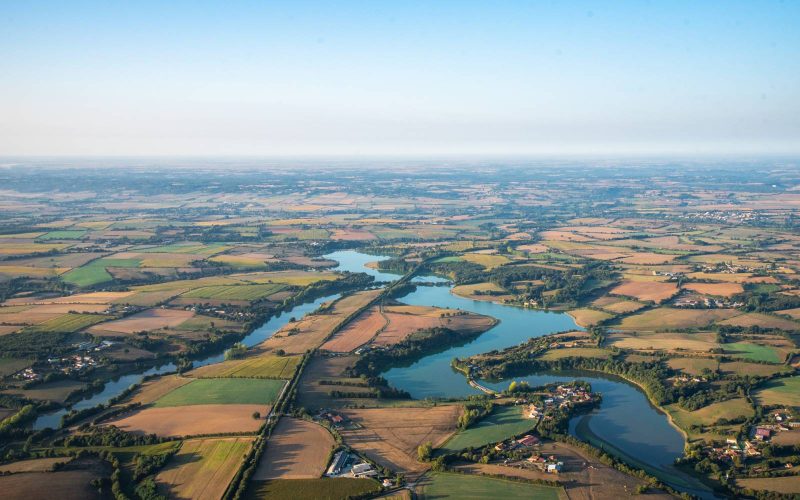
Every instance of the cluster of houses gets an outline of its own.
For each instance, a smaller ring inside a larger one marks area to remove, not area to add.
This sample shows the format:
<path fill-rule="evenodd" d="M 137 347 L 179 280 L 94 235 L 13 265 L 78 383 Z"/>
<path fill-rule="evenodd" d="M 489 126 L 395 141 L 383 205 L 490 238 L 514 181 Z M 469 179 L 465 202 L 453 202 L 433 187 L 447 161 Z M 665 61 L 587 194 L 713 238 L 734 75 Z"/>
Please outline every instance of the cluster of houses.
<path fill-rule="evenodd" d="M 537 468 L 543 472 L 557 474 L 561 472 L 563 468 L 563 462 L 558 460 L 558 458 L 554 455 L 545 456 L 538 454 L 534 454 L 525 461 L 536 468 Z"/>
<path fill-rule="evenodd" d="M 729 223 L 737 223 L 752 222 L 758 219 L 758 214 L 751 211 L 707 211 L 703 212 L 694 212 L 679 216 L 677 217 L 692 220 L 713 221 Z"/>
<path fill-rule="evenodd" d="M 791 431 L 800 432 L 800 421 L 794 421 L 791 413 L 785 409 L 772 411 L 768 417 L 768 422 L 751 427 L 750 432 L 750 438 L 740 443 L 735 439 L 729 438 L 724 445 L 708 446 L 705 451 L 713 459 L 721 461 L 727 461 L 737 457 L 744 459 L 752 457 L 758 457 L 762 455 L 761 448 L 778 433 Z"/>
<path fill-rule="evenodd" d="M 745 306 L 744 302 L 736 302 L 725 299 L 708 297 L 698 297 L 693 295 L 677 298 L 673 304 L 674 307 L 685 308 L 715 308 L 719 309 L 726 308 L 737 308 Z"/>
<path fill-rule="evenodd" d="M 533 467 L 543 472 L 552 473 L 558 473 L 562 471 L 563 467 L 563 463 L 554 455 L 545 456 L 535 451 L 522 463 L 523 467 Z M 538 437 L 531 435 L 526 435 L 518 439 L 506 441 L 499 443 L 494 447 L 496 451 L 504 452 L 524 450 L 529 450 L 539 446 L 541 443 Z"/>
<path fill-rule="evenodd" d="M 48 358 L 48 362 L 52 368 L 59 370 L 66 374 L 79 373 L 89 368 L 95 367 L 97 365 L 97 361 L 93 356 L 82 354 L 74 354 L 69 356 L 60 358 Z"/>
<path fill-rule="evenodd" d="M 580 387 L 566 386 L 559 385 L 556 389 L 547 394 L 540 404 L 533 403 L 529 404 L 525 412 L 528 418 L 536 419 L 547 418 L 546 411 L 556 408 L 560 409 L 567 408 L 575 405 L 589 403 L 593 401 L 595 397 L 592 393 Z"/>
<path fill-rule="evenodd" d="M 98 343 L 94 342 L 85 342 L 75 345 L 76 353 L 62 357 L 54 357 L 46 359 L 50 370 L 44 368 L 44 371 L 58 371 L 68 374 L 79 373 L 98 365 L 98 360 L 91 353 L 97 353 L 109 348 L 115 343 L 110 341 L 103 341 Z M 43 379 L 43 374 L 34 367 L 28 367 L 14 374 L 12 378 L 31 382 Z"/>

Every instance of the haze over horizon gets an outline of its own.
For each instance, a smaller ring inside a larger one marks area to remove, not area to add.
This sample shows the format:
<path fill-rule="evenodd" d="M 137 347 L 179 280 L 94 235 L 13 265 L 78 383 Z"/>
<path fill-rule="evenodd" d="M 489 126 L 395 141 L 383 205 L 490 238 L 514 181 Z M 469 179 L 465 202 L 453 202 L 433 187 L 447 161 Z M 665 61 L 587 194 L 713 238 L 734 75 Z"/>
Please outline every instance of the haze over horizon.
<path fill-rule="evenodd" d="M 406 2 L 399 4 L 360 2 L 273 2 L 269 3 L 155 2 L 122 3 L 33 1 L 3 3 L 0 12 L 0 156 L 99 155 L 247 156 L 474 155 L 558 156 L 563 155 L 792 155 L 800 152 L 800 3 L 794 2 L 557 2 Z"/>

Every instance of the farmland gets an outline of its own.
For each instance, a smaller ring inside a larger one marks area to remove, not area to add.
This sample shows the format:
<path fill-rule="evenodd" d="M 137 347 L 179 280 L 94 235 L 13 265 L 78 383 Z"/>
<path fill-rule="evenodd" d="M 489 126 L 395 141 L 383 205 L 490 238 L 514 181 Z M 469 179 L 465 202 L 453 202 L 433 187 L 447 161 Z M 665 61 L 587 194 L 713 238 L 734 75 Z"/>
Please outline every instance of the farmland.
<path fill-rule="evenodd" d="M 564 491 L 560 488 L 535 485 L 515 481 L 477 476 L 465 476 L 460 474 L 434 473 L 424 479 L 420 484 L 418 494 L 421 499 L 462 498 L 495 498 L 528 499 L 532 498 L 552 500 L 561 500 Z"/>
<path fill-rule="evenodd" d="M 522 434 L 532 429 L 537 421 L 523 416 L 521 408 L 514 406 L 503 406 L 495 408 L 491 414 L 467 429 L 460 431 L 442 445 L 441 449 L 447 452 L 456 452 L 469 447 L 476 448 L 487 444 L 499 442 L 514 436 Z"/>
<path fill-rule="evenodd" d="M 276 356 L 265 355 L 241 360 L 229 360 L 223 363 L 212 364 L 192 371 L 189 375 L 199 378 L 255 378 L 278 379 L 288 379 L 292 377 L 300 360 L 300 356 Z"/>
<path fill-rule="evenodd" d="M 274 401 L 285 383 L 279 380 L 261 379 L 230 379 L 217 378 L 213 379 L 197 379 L 174 389 L 155 401 L 155 407 L 165 407 L 195 405 L 232 404 L 255 405 L 260 404 L 267 405 Z"/>
<path fill-rule="evenodd" d="M 378 483 L 371 479 L 339 478 L 328 478 L 324 479 L 306 479 L 284 480 L 255 481 L 249 490 L 247 498 L 252 500 L 269 498 L 280 499 L 313 500 L 339 500 L 350 497 L 355 497 L 379 491 L 380 487 Z"/>
<path fill-rule="evenodd" d="M 253 479 L 259 481 L 278 479 L 311 479 L 321 477 L 327 467 L 331 449 L 335 446 L 335 441 L 329 432 L 319 425 L 304 420 L 291 418 L 282 418 L 275 429 L 275 435 L 261 458 Z"/>
<path fill-rule="evenodd" d="M 207 499 L 217 499 L 221 497 L 239 467 L 243 456 L 250 446 L 251 440 L 247 438 L 216 438 L 189 440 L 185 441 L 178 452 L 161 472 L 156 477 L 157 485 L 171 496 L 178 498 Z"/>
<path fill-rule="evenodd" d="M 177 437 L 199 435 L 234 433 L 255 433 L 264 422 L 253 418 L 253 413 L 258 412 L 263 415 L 268 412 L 269 406 L 258 404 L 196 404 L 187 406 L 149 407 L 131 412 L 109 423 L 124 431 L 140 435 L 153 434 L 164 437 Z"/>

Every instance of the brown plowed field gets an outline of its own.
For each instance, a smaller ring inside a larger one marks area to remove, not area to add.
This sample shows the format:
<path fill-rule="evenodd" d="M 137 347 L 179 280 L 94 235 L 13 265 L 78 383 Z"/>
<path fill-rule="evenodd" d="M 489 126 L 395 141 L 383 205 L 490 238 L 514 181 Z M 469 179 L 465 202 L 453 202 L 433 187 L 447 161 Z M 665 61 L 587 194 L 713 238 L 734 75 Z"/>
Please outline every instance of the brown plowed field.
<path fill-rule="evenodd" d="M 386 320 L 377 306 L 373 306 L 366 311 L 327 341 L 321 348 L 332 352 L 349 352 L 354 350 L 369 341 L 382 328 L 387 324 Z"/>
<path fill-rule="evenodd" d="M 194 316 L 194 312 L 178 309 L 150 309 L 126 318 L 97 325 L 88 330 L 93 333 L 102 334 L 108 332 L 126 334 L 132 334 L 136 332 L 157 330 L 166 327 L 175 327 Z"/>
<path fill-rule="evenodd" d="M 389 320 L 388 324 L 375 339 L 374 344 L 383 346 L 396 344 L 418 330 L 424 330 L 439 327 L 445 327 L 452 330 L 465 333 L 481 332 L 490 328 L 494 323 L 493 319 L 489 317 L 470 313 L 466 314 L 453 310 L 430 307 L 400 305 L 402 306 L 387 306 L 384 310 L 384 314 Z M 441 316 L 447 314 L 458 314 L 451 316 Z"/>
<path fill-rule="evenodd" d="M 170 437 L 239 432 L 256 432 L 263 423 L 263 419 L 254 419 L 251 415 L 256 411 L 261 413 L 262 417 L 268 413 L 270 407 L 266 405 L 242 404 L 211 404 L 168 407 L 149 407 L 129 413 L 120 419 L 107 423 L 117 427 L 122 430 L 139 434 L 155 434 L 159 436 Z"/>
<path fill-rule="evenodd" d="M 628 296 L 643 300 L 659 303 L 672 297 L 678 291 L 677 284 L 666 282 L 642 282 L 628 281 L 619 285 L 610 291 L 611 294 L 618 295 Z"/>
<path fill-rule="evenodd" d="M 271 437 L 252 479 L 257 480 L 286 479 L 304 479 L 319 478 L 325 472 L 331 449 L 335 446 L 335 441 L 331 435 L 324 427 L 305 420 L 285 417 L 280 420 Z"/>

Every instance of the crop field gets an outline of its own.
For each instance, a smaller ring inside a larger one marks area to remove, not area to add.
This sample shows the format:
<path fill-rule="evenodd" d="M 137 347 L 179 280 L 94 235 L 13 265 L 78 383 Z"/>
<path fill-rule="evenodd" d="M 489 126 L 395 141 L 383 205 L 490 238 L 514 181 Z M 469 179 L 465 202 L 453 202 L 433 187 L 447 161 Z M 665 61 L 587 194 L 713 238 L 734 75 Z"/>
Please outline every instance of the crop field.
<path fill-rule="evenodd" d="M 620 333 L 613 333 L 609 335 L 608 344 L 621 348 L 637 350 L 664 350 L 668 351 L 683 350 L 702 352 L 706 353 L 720 346 L 716 341 L 714 333 L 694 333 L 690 334 L 680 333 L 673 333 L 637 334 L 636 336 Z"/>
<path fill-rule="evenodd" d="M 53 318 L 29 328 L 30 331 L 45 332 L 75 332 L 106 320 L 110 317 L 96 314 L 74 314 L 68 313 Z"/>
<path fill-rule="evenodd" d="M 291 286 L 300 286 L 304 287 L 322 281 L 335 281 L 339 279 L 339 275 L 329 272 L 293 271 L 280 271 L 265 273 L 256 273 L 248 275 L 232 275 L 245 282 L 260 284 L 267 283 L 280 283 Z"/>
<path fill-rule="evenodd" d="M 645 307 L 645 304 L 636 301 L 616 298 L 608 296 L 604 296 L 594 301 L 591 305 L 616 314 L 621 314 L 633 312 Z"/>
<path fill-rule="evenodd" d="M 668 360 L 667 365 L 674 370 L 678 370 L 690 375 L 701 375 L 704 369 L 714 371 L 718 368 L 720 364 L 718 360 L 711 358 L 701 358 L 683 357 L 681 358 L 672 358 Z"/>
<path fill-rule="evenodd" d="M 52 471 L 56 463 L 64 463 L 69 461 L 63 457 L 55 457 L 53 458 L 43 458 L 23 460 L 6 464 L 0 465 L 0 473 L 36 472 L 43 472 Z"/>
<path fill-rule="evenodd" d="M 98 325 L 88 331 L 92 333 L 99 335 L 111 333 L 126 334 L 131 334 L 142 331 L 152 331 L 162 329 L 166 327 L 177 327 L 194 316 L 194 312 L 181 309 L 150 309 L 125 318 Z"/>
<path fill-rule="evenodd" d="M 61 240 L 75 240 L 80 239 L 88 232 L 84 230 L 60 230 L 58 231 L 51 231 L 40 236 L 36 238 L 38 241 Z"/>
<path fill-rule="evenodd" d="M 771 376 L 777 373 L 787 371 L 790 369 L 784 365 L 771 365 L 759 363 L 751 363 L 739 361 L 732 362 L 720 363 L 719 369 L 725 373 L 736 374 L 740 376 L 744 376 L 748 375 L 753 376 Z"/>
<path fill-rule="evenodd" d="M 718 273 L 696 272 L 687 275 L 689 278 L 697 280 L 712 281 L 732 283 L 776 283 L 776 278 L 769 276 L 754 276 L 750 273 Z"/>
<path fill-rule="evenodd" d="M 384 307 L 384 315 L 389 322 L 376 338 L 373 344 L 384 346 L 393 345 L 405 339 L 410 335 L 420 330 L 425 330 L 437 327 L 443 327 L 461 333 L 473 333 L 486 331 L 494 325 L 494 320 L 487 316 L 441 308 L 418 306 L 396 305 Z"/>
<path fill-rule="evenodd" d="M 769 381 L 753 392 L 755 401 L 762 405 L 787 405 L 800 407 L 800 377 L 794 376 L 787 378 L 782 378 Z"/>
<path fill-rule="evenodd" d="M 231 247 L 219 243 L 207 244 L 198 243 L 196 244 L 190 243 L 178 243 L 174 244 L 157 247 L 137 248 L 133 250 L 144 253 L 175 253 L 194 254 L 198 255 L 209 256 L 224 252 Z"/>
<path fill-rule="evenodd" d="M 446 499 L 472 499 L 489 498 L 559 500 L 563 497 L 563 488 L 559 488 L 532 484 L 509 480 L 478 476 L 448 473 L 432 473 L 421 481 L 417 489 L 418 496 L 421 500 Z"/>
<path fill-rule="evenodd" d="M 317 424 L 301 419 L 283 417 L 273 431 L 268 445 L 265 449 L 252 479 L 258 481 L 277 479 L 307 479 L 320 478 L 326 470 L 331 450 L 336 446 L 336 442 L 328 430 Z"/>
<path fill-rule="evenodd" d="M 594 325 L 602 321 L 612 318 L 613 315 L 605 312 L 587 308 L 582 308 L 568 311 L 568 314 L 573 317 L 575 321 L 579 326 L 586 327 Z"/>
<path fill-rule="evenodd" d="M 309 314 L 297 321 L 289 323 L 260 345 L 259 348 L 273 351 L 281 349 L 290 354 L 301 354 L 310 349 L 318 348 L 340 323 L 351 314 L 363 307 L 373 300 L 382 290 L 376 289 L 356 293 L 343 298 L 335 302 L 330 310 L 322 314 Z"/>
<path fill-rule="evenodd" d="M 498 255 L 475 253 L 467 253 L 462 256 L 463 261 L 471 262 L 483 266 L 485 269 L 490 270 L 507 263 L 511 260 L 502 255 Z"/>
<path fill-rule="evenodd" d="M 351 400 L 331 397 L 328 393 L 333 389 L 331 385 L 320 384 L 321 381 L 334 381 L 338 384 L 335 388 L 344 392 L 365 393 L 373 392 L 369 389 L 356 384 L 363 384 L 363 380 L 359 378 L 350 378 L 345 376 L 345 370 L 355 362 L 356 356 L 337 356 L 333 357 L 315 356 L 311 359 L 304 370 L 298 386 L 298 402 L 301 406 L 312 409 L 317 409 L 329 407 L 337 407 L 346 403 Z"/>
<path fill-rule="evenodd" d="M 505 299 L 510 299 L 514 297 L 506 290 L 496 285 L 488 283 L 481 283 L 465 285 L 459 285 L 452 288 L 451 293 L 462 297 L 480 301 L 492 301 L 501 302 Z M 477 294 L 474 292 L 484 292 L 483 294 Z M 493 294 L 486 294 L 485 292 L 490 292 Z"/>
<path fill-rule="evenodd" d="M 783 361 L 780 356 L 777 350 L 772 346 L 756 344 L 748 342 L 737 342 L 724 344 L 725 353 L 736 357 L 759 361 L 763 361 L 775 363 L 779 363 Z"/>
<path fill-rule="evenodd" d="M 255 481 L 251 483 L 245 498 L 249 500 L 267 499 L 282 500 L 340 500 L 348 498 L 354 498 L 371 493 L 376 493 L 381 490 L 379 483 L 375 480 L 363 478 L 326 478 L 322 479 L 284 479 L 265 481 Z"/>
<path fill-rule="evenodd" d="M 678 292 L 677 284 L 665 282 L 644 282 L 626 281 L 614 288 L 610 292 L 611 294 L 632 297 L 639 300 L 660 303 L 670 298 Z"/>
<path fill-rule="evenodd" d="M 199 298 L 221 300 L 241 300 L 254 301 L 278 292 L 286 288 L 283 284 L 257 284 L 255 285 L 216 286 L 197 288 L 185 293 L 181 296 L 191 298 Z"/>
<path fill-rule="evenodd" d="M 789 331 L 800 330 L 800 323 L 795 321 L 771 315 L 760 313 L 745 313 L 719 323 L 720 324 L 743 327 L 758 326 L 762 328 L 775 328 Z"/>
<path fill-rule="evenodd" d="M 176 375 L 163 376 L 143 382 L 135 392 L 131 398 L 130 402 L 135 403 L 150 404 L 175 389 L 183 385 L 190 383 L 193 379 Z"/>
<path fill-rule="evenodd" d="M 795 495 L 800 493 L 800 476 L 795 476 L 760 478 L 744 478 L 736 480 L 737 486 L 748 489 L 757 490 L 763 490 L 790 495 Z"/>
<path fill-rule="evenodd" d="M 267 405 L 273 403 L 285 384 L 285 381 L 266 379 L 243 379 L 239 378 L 227 379 L 217 378 L 213 379 L 197 379 L 189 383 L 176 388 L 155 401 L 155 407 L 165 407 L 195 405 L 228 404 L 242 404 L 246 405 L 255 404 Z"/>
<path fill-rule="evenodd" d="M 97 489 L 91 484 L 92 480 L 98 477 L 94 472 L 82 470 L 69 470 L 54 472 L 30 472 L 0 476 L 0 490 L 5 498 L 28 499 L 44 499 L 53 497 L 53 492 L 57 492 L 59 500 L 75 500 L 98 499 L 102 498 Z"/>
<path fill-rule="evenodd" d="M 610 351 L 601 348 L 587 347 L 577 347 L 573 348 L 552 349 L 548 351 L 538 359 L 550 361 L 573 357 L 596 358 L 607 358 L 611 355 Z"/>
<path fill-rule="evenodd" d="M 0 376 L 6 376 L 11 375 L 32 365 L 33 364 L 33 360 L 11 358 L 0 358 Z"/>
<path fill-rule="evenodd" d="M 329 340 L 322 345 L 321 349 L 327 350 L 333 352 L 348 352 L 352 351 L 366 343 L 382 329 L 388 322 L 377 306 L 373 306 L 361 314 L 344 328 L 338 332 Z"/>
<path fill-rule="evenodd" d="M 240 360 L 231 360 L 202 367 L 190 372 L 189 376 L 200 378 L 254 378 L 277 379 L 290 379 L 294 373 L 302 356 L 280 356 L 262 355 Z"/>
<path fill-rule="evenodd" d="M 218 438 L 216 439 L 198 439 L 184 441 L 179 451 L 156 476 L 157 485 L 167 491 L 172 498 L 183 498 L 217 500 L 221 498 L 240 466 L 244 457 L 251 445 L 251 438 Z"/>
<path fill-rule="evenodd" d="M 729 297 L 737 294 L 743 292 L 743 287 L 737 283 L 685 283 L 682 288 L 694 291 L 701 294 L 716 296 Z"/>
<path fill-rule="evenodd" d="M 266 267 L 266 261 L 274 261 L 274 258 L 267 254 L 249 253 L 247 254 L 230 254 L 218 255 L 208 259 L 209 261 L 222 263 L 235 268 L 262 268 Z"/>
<path fill-rule="evenodd" d="M 59 251 L 68 248 L 71 244 L 43 243 L 3 243 L 0 247 L 0 255 L 20 255 L 46 253 L 52 251 Z"/>
<path fill-rule="evenodd" d="M 695 425 L 711 425 L 723 418 L 730 420 L 742 416 L 751 417 L 755 412 L 745 398 L 737 398 L 716 403 L 714 403 L 694 411 L 687 411 L 680 408 L 676 405 L 671 405 L 667 407 L 671 415 L 677 424 L 684 429 L 688 429 Z"/>
<path fill-rule="evenodd" d="M 110 281 L 114 278 L 107 270 L 107 268 L 115 267 L 132 268 L 139 267 L 140 261 L 137 259 L 118 259 L 102 258 L 90 262 L 78 268 L 72 270 L 61 276 L 62 280 L 70 284 L 81 287 L 87 287 Z"/>
<path fill-rule="evenodd" d="M 0 265 L 0 274 L 3 274 L 13 276 L 57 276 L 70 270 L 70 268 L 58 268 L 54 267 L 50 268 L 40 267 L 24 266 Z"/>
<path fill-rule="evenodd" d="M 153 434 L 163 437 L 177 437 L 213 434 L 256 432 L 264 422 L 263 418 L 254 420 L 253 413 L 258 412 L 263 416 L 269 412 L 269 406 L 257 404 L 210 404 L 199 405 L 164 407 L 149 407 L 135 410 L 107 423 L 125 431 L 142 435 Z"/>
<path fill-rule="evenodd" d="M 58 380 L 56 381 L 37 385 L 27 389 L 8 389 L 2 392 L 12 394 L 17 394 L 29 399 L 44 401 L 52 401 L 64 403 L 72 393 L 85 388 L 86 384 L 73 380 Z"/>
<path fill-rule="evenodd" d="M 499 406 L 494 409 L 491 414 L 465 430 L 460 431 L 442 445 L 441 449 L 449 454 L 470 447 L 478 447 L 497 442 L 528 432 L 535 426 L 536 420 L 524 417 L 521 407 L 513 406 Z"/>
<path fill-rule="evenodd" d="M 463 408 L 457 405 L 441 405 L 428 408 L 396 408 L 350 409 L 340 411 L 355 423 L 362 427 L 358 429 L 341 431 L 345 443 L 384 466 L 408 473 L 418 473 L 428 468 L 417 461 L 417 446 L 430 440 L 435 447 L 441 445 L 456 429 L 456 421 Z"/>
<path fill-rule="evenodd" d="M 716 322 L 741 314 L 739 311 L 731 309 L 692 309 L 660 307 L 624 317 L 615 328 L 627 330 L 655 330 L 697 328 L 707 327 Z"/>

